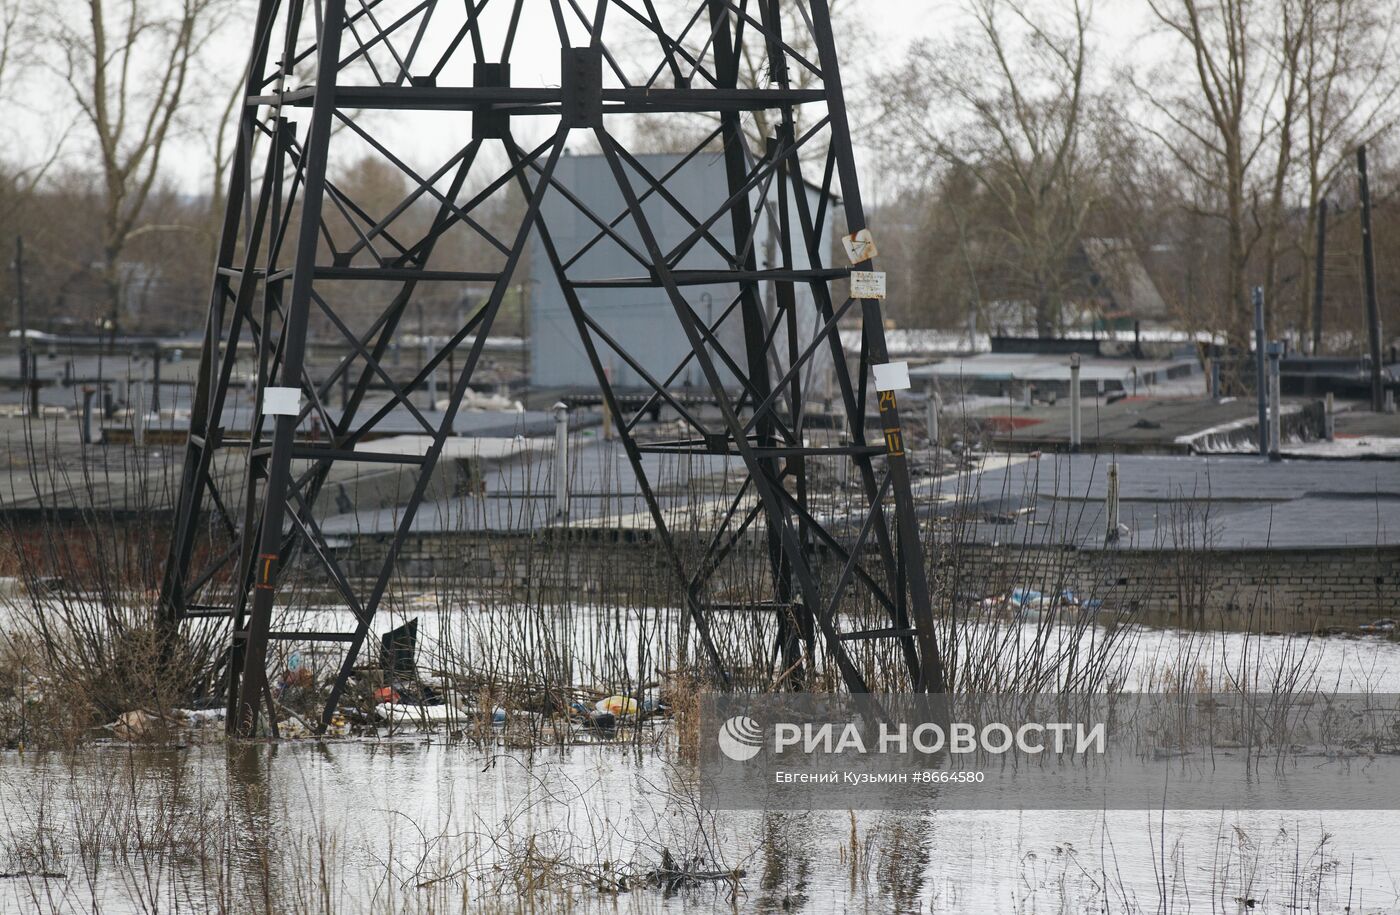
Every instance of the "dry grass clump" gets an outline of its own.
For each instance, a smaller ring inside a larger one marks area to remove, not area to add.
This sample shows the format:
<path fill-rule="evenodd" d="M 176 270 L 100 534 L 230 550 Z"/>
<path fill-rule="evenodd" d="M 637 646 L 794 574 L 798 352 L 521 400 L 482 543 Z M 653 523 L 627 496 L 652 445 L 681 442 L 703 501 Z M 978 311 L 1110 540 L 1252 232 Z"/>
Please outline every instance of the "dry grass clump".
<path fill-rule="evenodd" d="M 23 711 L 25 738 L 31 745 L 70 745 L 125 712 L 146 708 L 157 721 L 207 691 L 226 638 L 213 626 L 183 626 L 178 633 L 165 627 L 156 595 L 169 535 L 168 526 L 149 523 L 169 506 L 179 467 L 155 450 L 111 452 L 86 449 L 75 462 L 54 444 L 53 430 L 30 430 L 24 443 L 31 488 L 40 496 L 20 513 L 0 512 L 0 566 L 13 574 L 0 583 L 0 741 L 18 741 L 18 735 L 6 736 L 4 721 L 17 707 Z"/>
<path fill-rule="evenodd" d="M 34 672 L 37 666 L 37 659 L 27 641 L 14 639 L 10 634 L 0 632 L 0 749 L 20 749 L 32 742 L 31 727 L 44 718 L 35 714 L 38 696 Z"/>
<path fill-rule="evenodd" d="M 696 670 L 680 669 L 666 672 L 661 691 L 671 709 L 678 756 L 682 761 L 691 762 L 698 760 L 700 741 L 700 698 L 706 686 L 706 682 Z"/>
<path fill-rule="evenodd" d="M 0 743 L 70 746 L 88 736 L 94 728 L 111 723 L 124 713 L 144 708 L 157 723 L 206 690 L 216 654 L 215 641 L 187 633 L 168 633 L 159 623 L 157 611 L 149 602 L 109 605 L 85 593 L 37 596 L 9 608 L 10 628 L 0 635 Z"/>

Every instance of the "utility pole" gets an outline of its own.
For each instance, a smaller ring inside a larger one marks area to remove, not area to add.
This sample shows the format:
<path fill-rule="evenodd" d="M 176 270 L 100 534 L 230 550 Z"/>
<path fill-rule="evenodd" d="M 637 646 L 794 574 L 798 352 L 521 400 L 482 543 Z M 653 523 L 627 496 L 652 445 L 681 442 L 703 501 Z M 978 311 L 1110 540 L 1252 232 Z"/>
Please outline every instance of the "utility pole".
<path fill-rule="evenodd" d="M 1315 357 L 1321 354 L 1323 309 L 1325 282 L 1325 262 L 1328 201 L 1324 195 L 1319 202 L 1314 271 L 1315 272 L 1312 309 L 1312 344 L 1311 355 Z"/>
<path fill-rule="evenodd" d="M 161 380 L 161 362 L 162 356 L 160 344 L 155 342 L 152 347 L 152 388 L 150 412 L 158 416 L 161 410 L 161 396 L 160 392 Z"/>
<path fill-rule="evenodd" d="M 1268 456 L 1270 461 L 1281 461 L 1281 396 L 1280 363 L 1284 347 L 1282 341 L 1273 341 L 1268 346 L 1267 356 L 1269 363 L 1269 401 L 1270 417 L 1268 437 Z"/>
<path fill-rule="evenodd" d="M 554 481 L 555 495 L 554 504 L 556 518 L 567 519 L 569 512 L 569 441 L 568 437 L 569 409 L 567 404 L 561 401 L 555 403 L 552 408 L 556 432 L 554 460 Z"/>
<path fill-rule="evenodd" d="M 1071 411 L 1070 448 L 1072 452 L 1077 452 L 1082 448 L 1081 429 L 1082 410 L 1081 401 L 1081 356 L 1076 353 L 1070 355 L 1070 395 Z"/>
<path fill-rule="evenodd" d="M 1383 398 L 1381 368 L 1381 326 L 1377 298 L 1371 214 L 1371 203 L 1367 170 L 1366 148 L 1363 144 L 1357 148 L 1357 160 L 1361 213 L 1361 224 L 1365 295 L 1365 309 L 1368 331 L 1371 366 L 1371 382 L 1372 410 L 1377 413 L 1383 411 Z"/>
<path fill-rule="evenodd" d="M 1262 456 L 1268 453 L 1267 381 L 1266 383 L 1264 304 L 1262 287 L 1256 286 L 1253 290 L 1253 296 L 1255 331 L 1256 383 L 1258 410 L 1258 453 Z"/>
<path fill-rule="evenodd" d="M 17 316 L 20 338 L 18 354 L 19 360 L 21 385 L 27 396 L 27 392 L 30 381 L 28 349 L 26 304 L 23 269 L 24 250 L 22 234 L 16 237 L 16 252 L 14 268 L 16 278 Z"/>

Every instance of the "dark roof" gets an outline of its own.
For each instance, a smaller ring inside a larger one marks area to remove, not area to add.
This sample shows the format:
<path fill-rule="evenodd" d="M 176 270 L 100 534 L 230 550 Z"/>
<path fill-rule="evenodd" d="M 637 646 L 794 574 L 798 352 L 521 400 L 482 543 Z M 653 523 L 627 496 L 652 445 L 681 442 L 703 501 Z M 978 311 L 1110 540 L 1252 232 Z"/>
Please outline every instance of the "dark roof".
<path fill-rule="evenodd" d="M 523 444 L 521 453 L 513 459 L 484 462 L 475 470 L 440 466 L 434 480 L 438 493 L 452 493 L 453 481 L 436 478 L 449 473 L 476 473 L 455 493 L 425 502 L 414 517 L 412 532 L 422 534 L 480 531 L 524 533 L 561 524 L 554 513 L 553 446 L 549 439 Z M 652 526 L 636 475 L 619 441 L 605 442 L 587 434 L 574 436 L 570 448 L 571 479 L 569 525 L 647 529 Z M 693 455 L 687 476 L 683 458 L 647 453 L 642 456 L 643 469 L 665 511 L 687 510 L 706 501 L 706 486 L 687 486 L 687 482 L 722 477 L 728 468 L 742 466 L 740 457 Z M 328 536 L 378 535 L 392 533 L 403 515 L 400 507 L 392 504 L 370 510 L 350 511 L 327 518 L 321 527 Z M 723 498 L 716 481 L 714 498 Z"/>
<path fill-rule="evenodd" d="M 1121 546 L 1152 549 L 1197 548 L 1334 548 L 1400 545 L 1400 462 L 1366 461 L 1269 461 L 1250 456 L 1165 456 L 1131 455 L 1118 457 L 1120 496 L 1119 521 L 1129 530 L 1121 536 Z M 1028 457 L 975 474 L 960 482 L 969 495 L 963 505 L 943 501 L 928 513 L 943 517 L 940 527 L 956 517 L 967 523 L 958 534 L 979 543 L 1102 547 L 1105 539 L 1108 456 L 1086 454 Z M 938 485 L 950 493 L 956 484 L 947 478 Z"/>

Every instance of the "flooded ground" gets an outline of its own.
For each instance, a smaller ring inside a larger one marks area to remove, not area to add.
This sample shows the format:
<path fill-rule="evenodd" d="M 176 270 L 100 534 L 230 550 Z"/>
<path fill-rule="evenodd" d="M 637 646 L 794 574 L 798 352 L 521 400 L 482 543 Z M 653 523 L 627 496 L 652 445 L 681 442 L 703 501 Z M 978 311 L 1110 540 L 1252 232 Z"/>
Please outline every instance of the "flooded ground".
<path fill-rule="evenodd" d="M 766 912 L 1017 911 L 1400 912 L 1400 811 L 1106 811 L 708 812 L 698 805 L 691 764 L 678 758 L 672 724 L 663 722 L 619 740 L 534 750 L 454 741 L 444 733 L 228 747 L 217 741 L 161 750 L 103 741 L 72 754 L 7 752 L 0 756 L 0 912 L 199 912 L 708 911 L 716 908 Z M 1172 680 L 1263 686 L 1302 671 L 1329 690 L 1400 692 L 1400 644 L 1382 639 L 1320 639 L 1119 629 L 1115 651 L 1126 689 L 1158 688 Z M 999 624 L 1015 641 L 1106 639 L 1108 633 L 1029 621 Z M 451 639 L 424 615 L 426 652 Z M 651 648 L 631 654 L 632 675 L 645 678 Z M 641 638 L 642 646 L 667 637 L 662 625 Z M 479 638 L 492 622 L 483 616 L 468 627 Z M 559 626 L 589 625 L 577 611 Z M 675 879 L 683 871 L 706 879 Z"/>
<path fill-rule="evenodd" d="M 1400 907 L 1400 814 L 1187 812 L 729 813 L 714 818 L 691 806 L 683 769 L 662 753 L 581 746 L 558 752 L 491 751 L 416 740 L 166 751 L 96 748 L 75 759 L 8 757 L 0 767 L 0 788 L 11 856 L 50 847 L 45 874 L 0 880 L 0 911 L 209 911 L 230 900 L 234 911 L 415 912 L 475 910 L 706 911 L 719 908 L 771 912 L 1212 911 L 1391 912 Z M 696 855 L 710 869 L 743 870 L 742 878 L 674 889 L 643 886 L 624 892 L 607 882 L 659 867 L 667 853 L 680 861 Z M 117 837 L 105 856 L 83 850 L 98 832 Z M 140 801 L 128 801 L 128 778 L 138 782 Z M 166 857 L 151 851 L 169 839 L 176 851 Z M 226 873 L 214 857 L 226 851 L 233 865 Z"/>
<path fill-rule="evenodd" d="M 1198 691 L 1228 688 L 1264 691 L 1306 680 L 1316 688 L 1337 692 L 1400 692 L 1400 642 L 1350 635 L 1303 637 L 1289 635 L 1167 629 L 1129 623 L 1098 625 L 1083 619 L 1027 614 L 1018 619 L 1001 618 L 979 611 L 954 624 L 945 617 L 939 620 L 941 645 L 957 644 L 957 656 L 1007 673 L 1030 657 L 1042 668 L 1061 658 L 1097 668 L 1112 687 L 1139 692 L 1181 686 Z M 666 668 L 676 664 L 683 638 L 685 614 L 672 608 L 625 608 L 575 604 L 561 610 L 499 603 L 466 605 L 422 594 L 375 619 L 378 634 L 412 620 L 417 622 L 419 668 L 486 671 L 507 678 L 544 673 L 572 682 L 630 690 L 638 684 L 655 682 Z M 765 655 L 776 634 L 776 620 L 772 614 L 736 614 L 711 624 L 732 667 Z M 285 630 L 348 629 L 353 619 L 347 611 L 312 608 L 285 612 L 274 625 Z M 308 649 L 286 641 L 273 647 L 283 660 L 294 653 Z M 331 652 L 321 666 L 337 662 L 340 654 Z M 1098 692 L 1099 688 L 1074 686 L 1081 691 Z M 852 648 L 857 659 L 871 660 Z"/>

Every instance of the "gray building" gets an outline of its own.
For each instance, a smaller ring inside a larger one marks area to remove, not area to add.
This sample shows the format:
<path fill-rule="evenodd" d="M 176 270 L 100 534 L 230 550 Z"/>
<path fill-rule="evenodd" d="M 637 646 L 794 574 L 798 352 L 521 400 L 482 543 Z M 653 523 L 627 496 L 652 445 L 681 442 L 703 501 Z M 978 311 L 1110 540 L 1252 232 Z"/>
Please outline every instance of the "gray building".
<path fill-rule="evenodd" d="M 599 223 L 562 195 L 546 197 L 542 215 L 571 281 L 590 284 L 577 291 L 588 314 L 656 379 L 664 381 L 692 350 L 664 288 L 636 284 L 600 285 L 597 281 L 648 278 L 643 241 L 630 218 L 617 218 L 625 209 L 624 198 L 604 157 L 596 155 L 569 155 L 559 160 L 555 179 L 606 225 L 618 220 L 612 229 L 621 241 L 603 233 Z M 540 237 L 536 235 L 531 253 L 530 382 L 535 388 L 595 389 L 597 380 Z M 718 212 L 729 196 L 723 155 L 704 152 L 683 165 L 665 182 L 669 193 L 702 223 Z M 725 211 L 707 227 L 713 241 L 701 239 L 674 266 L 679 270 L 724 269 L 727 265 L 717 246 L 731 253 L 736 247 L 730 214 Z M 658 193 L 645 198 L 642 209 L 663 251 L 671 252 L 697 230 L 690 221 Z M 681 290 L 698 316 L 712 324 L 719 321 L 739 293 L 738 284 L 685 285 Z M 765 206 L 752 244 L 758 269 L 782 265 L 772 225 L 777 206 Z M 639 372 L 595 334 L 600 357 L 617 389 L 641 389 L 647 384 Z M 797 287 L 799 352 L 820 327 L 809 288 Z M 742 322 L 738 307 L 721 320 L 716 336 L 733 352 L 743 352 Z M 657 181 L 683 161 L 679 154 L 638 155 L 637 162 Z M 700 388 L 705 381 L 693 359 L 671 386 L 675 388 Z M 830 357 L 824 352 L 810 362 L 809 385 L 829 372 Z M 776 305 L 770 283 L 760 287 L 768 320 L 772 322 Z M 629 167 L 631 185 L 639 197 L 650 189 L 647 179 Z M 805 269 L 811 266 L 804 252 L 794 252 L 793 268 Z M 810 211 L 816 213 L 820 190 L 808 188 Z M 750 215 L 758 208 L 759 192 L 751 193 Z M 777 201 L 776 186 L 769 192 L 769 202 Z M 823 234 L 830 222 L 828 205 Z M 785 342 L 785 329 L 776 338 Z"/>

